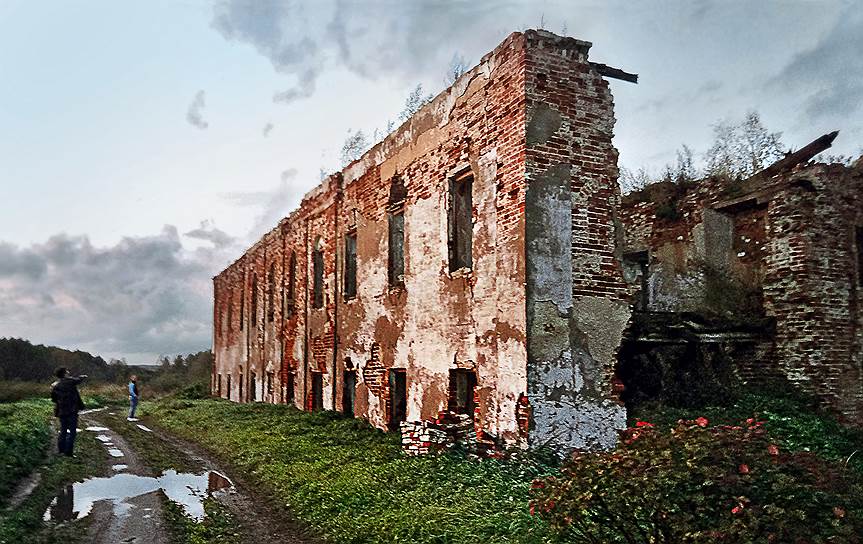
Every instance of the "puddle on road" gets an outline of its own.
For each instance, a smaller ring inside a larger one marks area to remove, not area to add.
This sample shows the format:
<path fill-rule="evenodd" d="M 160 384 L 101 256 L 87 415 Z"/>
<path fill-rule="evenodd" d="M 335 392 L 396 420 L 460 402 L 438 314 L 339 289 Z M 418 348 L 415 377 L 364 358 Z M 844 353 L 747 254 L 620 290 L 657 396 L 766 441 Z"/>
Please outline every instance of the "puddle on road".
<path fill-rule="evenodd" d="M 87 426 L 85 430 L 93 432 L 106 432 L 110 430 L 110 429 L 106 427 L 96 426 Z"/>
<path fill-rule="evenodd" d="M 98 440 L 104 443 L 107 443 L 112 441 L 111 437 L 110 437 L 106 435 L 100 435 L 96 436 L 97 439 Z"/>
<path fill-rule="evenodd" d="M 142 430 L 148 432 L 153 432 L 152 429 L 149 428 L 141 424 L 137 424 L 137 427 Z"/>
<path fill-rule="evenodd" d="M 214 493 L 232 488 L 233 484 L 224 476 L 212 470 L 199 475 L 168 470 L 157 478 L 122 473 L 106 478 L 93 478 L 77 483 L 64 486 L 43 515 L 44 521 L 67 521 L 86 517 L 92 510 L 94 503 L 104 500 L 111 501 L 114 513 L 121 517 L 128 514 L 132 506 L 127 500 L 162 489 L 168 498 L 182 505 L 187 514 L 198 520 L 204 518 L 203 500 Z"/>
<path fill-rule="evenodd" d="M 123 452 L 119 449 L 115 448 L 108 448 L 108 453 L 115 458 L 124 456 Z"/>
<path fill-rule="evenodd" d="M 127 467 L 128 469 L 128 465 L 124 464 L 116 464 L 111 466 L 114 471 L 121 471 L 126 469 Z"/>

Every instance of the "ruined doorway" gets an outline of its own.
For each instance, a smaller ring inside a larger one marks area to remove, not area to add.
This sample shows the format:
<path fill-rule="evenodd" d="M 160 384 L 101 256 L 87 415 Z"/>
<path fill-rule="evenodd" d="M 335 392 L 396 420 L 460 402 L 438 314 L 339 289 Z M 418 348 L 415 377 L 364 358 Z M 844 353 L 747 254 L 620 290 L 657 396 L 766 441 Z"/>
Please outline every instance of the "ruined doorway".
<path fill-rule="evenodd" d="M 243 392 L 243 387 L 244 381 L 242 372 L 240 372 L 239 375 L 239 380 L 238 385 L 239 389 L 238 393 L 238 399 L 239 403 L 244 401 Z"/>
<path fill-rule="evenodd" d="M 389 374 L 389 427 L 392 431 L 398 429 L 400 423 L 406 420 L 407 397 L 406 380 L 406 373 L 404 369 L 390 369 Z"/>
<path fill-rule="evenodd" d="M 231 386 L 231 376 L 229 373 L 227 376 L 227 399 L 231 401 L 231 395 L 232 391 Z"/>
<path fill-rule="evenodd" d="M 256 379 L 256 375 L 253 371 L 250 375 L 249 397 L 252 402 L 257 401 L 257 395 L 256 397 L 257 389 Z"/>
<path fill-rule="evenodd" d="M 453 413 L 464 414 L 474 417 L 475 403 L 474 397 L 476 385 L 476 372 L 464 369 L 455 369 L 450 371 L 448 403 L 448 410 Z"/>
<path fill-rule="evenodd" d="M 295 391 L 295 376 L 293 372 L 289 372 L 287 375 L 286 394 L 286 403 L 290 404 L 294 404 L 295 396 L 294 389 Z"/>
<path fill-rule="evenodd" d="M 342 412 L 346 415 L 353 417 L 355 414 L 355 408 L 356 372 L 355 370 L 345 370 L 343 374 L 343 379 Z"/>
<path fill-rule="evenodd" d="M 322 372 L 312 372 L 311 375 L 312 385 L 310 394 L 312 395 L 309 403 L 312 411 L 318 411 L 323 409 L 323 401 L 322 397 L 323 389 Z"/>

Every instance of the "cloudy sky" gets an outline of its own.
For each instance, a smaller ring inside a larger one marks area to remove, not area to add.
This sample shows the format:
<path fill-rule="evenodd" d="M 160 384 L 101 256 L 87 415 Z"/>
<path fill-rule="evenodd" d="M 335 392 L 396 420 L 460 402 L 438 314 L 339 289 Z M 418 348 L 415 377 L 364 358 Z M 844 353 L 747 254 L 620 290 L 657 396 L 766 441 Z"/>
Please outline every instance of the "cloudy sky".
<path fill-rule="evenodd" d="M 863 8 L 851 1 L 663 1 L 613 2 L 541 1 L 388 2 L 235 0 L 71 1 L 0 0 L 0 336 L 17 336 L 139 362 L 152 362 L 158 354 L 196 351 L 210 346 L 210 278 L 288 211 L 327 172 L 338 169 L 338 152 L 349 130 L 375 131 L 397 117 L 406 96 L 418 82 L 435 94 L 442 89 L 447 65 L 458 54 L 472 64 L 514 30 L 540 27 L 594 42 L 591 58 L 639 74 L 639 85 L 611 80 L 616 102 L 616 141 L 623 167 L 659 170 L 684 142 L 700 153 L 710 145 L 711 124 L 757 110 L 770 130 L 782 132 L 785 145 L 796 148 L 829 131 L 840 129 L 834 153 L 857 154 L 863 143 Z"/>

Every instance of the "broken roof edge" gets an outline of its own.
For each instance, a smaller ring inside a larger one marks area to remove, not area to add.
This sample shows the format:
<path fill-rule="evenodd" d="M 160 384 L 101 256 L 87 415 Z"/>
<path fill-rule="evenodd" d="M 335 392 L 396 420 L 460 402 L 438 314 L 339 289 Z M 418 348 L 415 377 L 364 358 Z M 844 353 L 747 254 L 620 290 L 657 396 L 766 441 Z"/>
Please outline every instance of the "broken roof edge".
<path fill-rule="evenodd" d="M 452 98 L 452 104 L 467 91 L 471 81 L 482 74 L 487 80 L 497 67 L 492 61 L 502 51 L 510 47 L 521 38 L 529 39 L 535 37 L 554 42 L 560 47 L 572 47 L 580 49 L 586 56 L 593 43 L 569 36 L 562 36 L 543 29 L 528 29 L 523 31 L 513 31 L 495 47 L 483 55 L 478 63 L 458 77 L 452 84 L 443 89 L 396 128 L 374 144 L 358 158 L 353 160 L 340 170 L 326 175 L 319 183 L 307 191 L 294 209 L 278 222 L 277 226 L 263 235 L 244 251 L 243 255 L 232 262 L 221 272 L 214 279 L 241 261 L 245 255 L 259 247 L 273 231 L 287 226 L 307 203 L 331 191 L 334 183 L 336 189 L 340 190 L 365 174 L 368 170 L 383 163 L 399 149 L 413 141 L 412 124 L 416 119 L 433 113 L 435 109 L 446 104 L 454 91 L 458 94 Z M 637 79 L 637 74 L 630 74 L 603 64 L 588 62 L 601 76 L 610 77 L 616 76 L 604 74 L 603 70 L 615 71 Z M 393 146 L 389 149 L 384 149 L 389 145 Z"/>

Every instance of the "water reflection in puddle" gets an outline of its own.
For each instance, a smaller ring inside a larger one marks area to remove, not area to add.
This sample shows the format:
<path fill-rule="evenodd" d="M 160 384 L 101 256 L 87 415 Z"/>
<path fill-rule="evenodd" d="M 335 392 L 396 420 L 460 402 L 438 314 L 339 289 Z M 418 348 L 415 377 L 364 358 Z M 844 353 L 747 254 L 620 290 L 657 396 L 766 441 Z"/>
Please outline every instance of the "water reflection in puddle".
<path fill-rule="evenodd" d="M 109 448 L 108 451 L 109 454 L 114 457 L 122 457 L 124 456 L 123 452 L 119 449 L 115 448 Z"/>
<path fill-rule="evenodd" d="M 84 430 L 95 432 L 105 432 L 111 430 L 107 428 L 100 426 L 89 426 Z"/>
<path fill-rule="evenodd" d="M 128 469 L 128 465 L 124 464 L 115 464 L 111 466 L 114 471 L 121 471 L 126 469 L 127 467 Z"/>
<path fill-rule="evenodd" d="M 204 518 L 203 500 L 215 492 L 231 488 L 233 485 L 225 476 L 213 471 L 198 475 L 167 470 L 158 478 L 140 476 L 124 473 L 105 478 L 94 478 L 65 486 L 47 509 L 43 517 L 44 521 L 65 521 L 83 518 L 90 513 L 95 502 L 103 500 L 111 501 L 116 515 L 122 517 L 128 514 L 132 505 L 127 500 L 162 489 L 168 498 L 182 505 L 187 513 L 195 519 Z"/>

